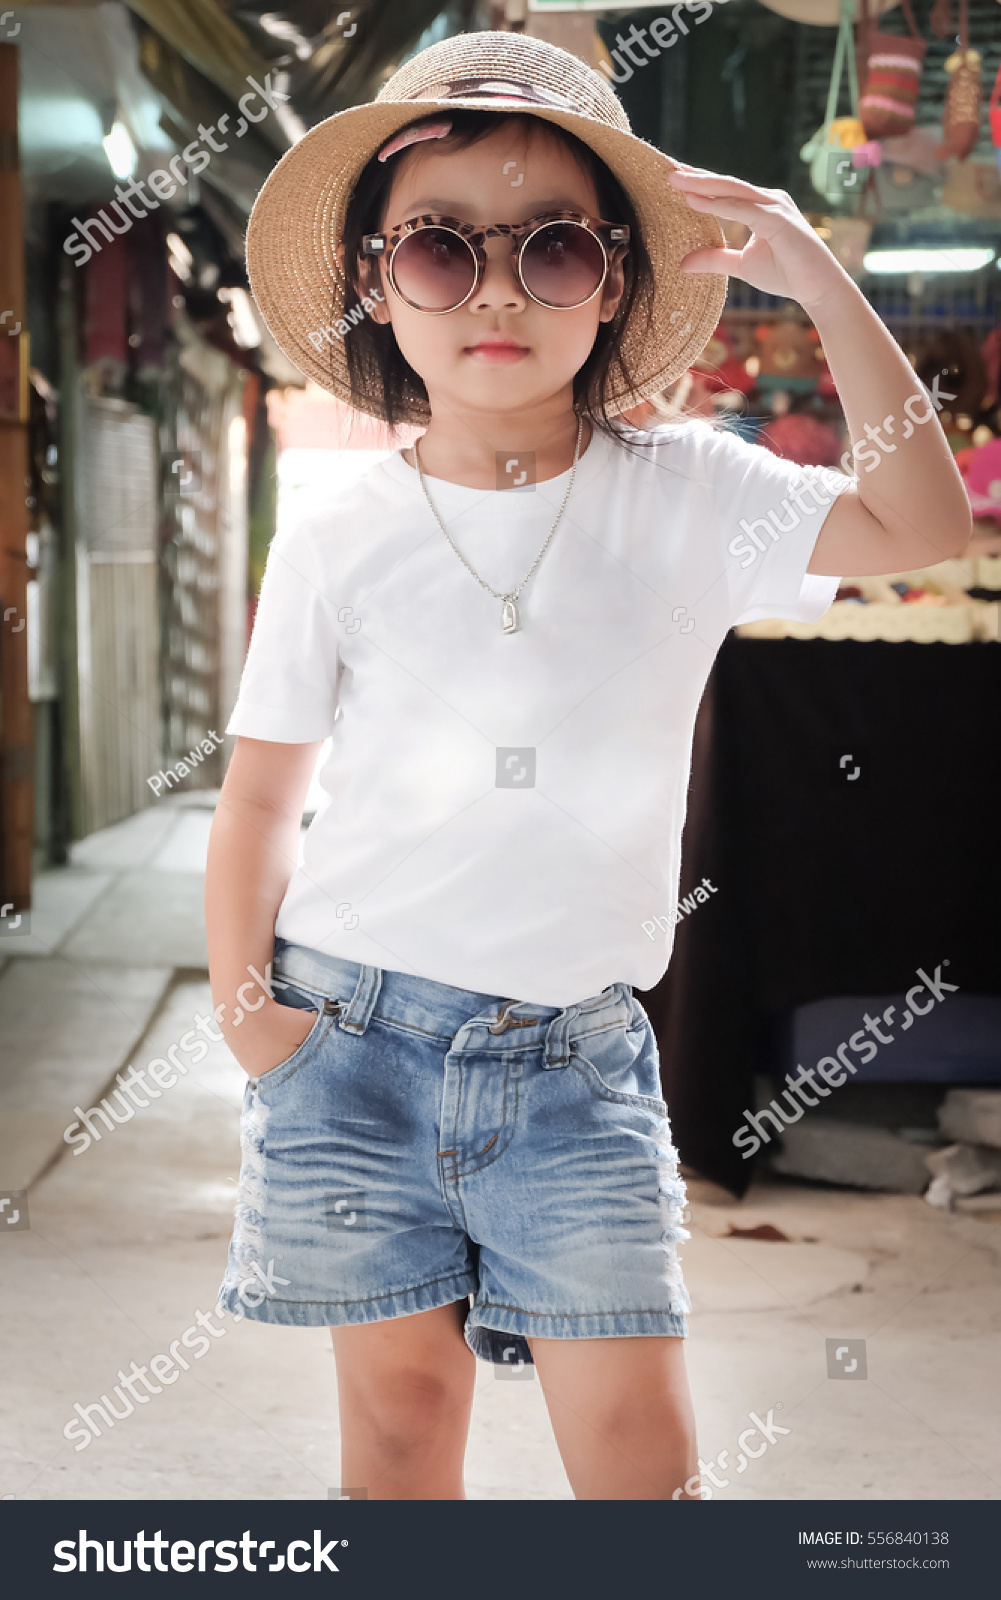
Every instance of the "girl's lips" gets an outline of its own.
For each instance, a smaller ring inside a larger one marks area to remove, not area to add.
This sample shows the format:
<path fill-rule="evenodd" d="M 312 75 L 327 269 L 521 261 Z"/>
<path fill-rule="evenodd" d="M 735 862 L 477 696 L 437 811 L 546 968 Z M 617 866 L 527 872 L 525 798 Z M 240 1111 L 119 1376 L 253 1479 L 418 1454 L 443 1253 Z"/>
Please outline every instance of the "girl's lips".
<path fill-rule="evenodd" d="M 489 342 L 485 341 L 471 347 L 466 347 L 465 353 L 474 359 L 490 364 L 513 364 L 529 354 L 529 349 L 512 342 Z"/>

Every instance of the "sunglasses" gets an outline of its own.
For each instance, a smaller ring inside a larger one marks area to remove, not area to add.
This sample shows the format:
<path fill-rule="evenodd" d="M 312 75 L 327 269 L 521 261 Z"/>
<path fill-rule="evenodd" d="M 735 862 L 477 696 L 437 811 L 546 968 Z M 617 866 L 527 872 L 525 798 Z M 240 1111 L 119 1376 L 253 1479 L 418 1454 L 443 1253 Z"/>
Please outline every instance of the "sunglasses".
<path fill-rule="evenodd" d="M 481 282 L 487 259 L 483 244 L 488 237 L 509 237 L 516 276 L 528 298 L 549 310 L 575 309 L 589 302 L 603 286 L 617 248 L 628 248 L 630 228 L 588 217 L 582 213 L 561 211 L 541 214 L 521 224 L 476 225 L 448 216 L 427 214 L 407 220 L 388 233 L 363 235 L 362 253 L 386 260 L 390 285 L 399 298 L 414 309 L 430 314 L 444 314 L 458 309 L 472 297 Z"/>

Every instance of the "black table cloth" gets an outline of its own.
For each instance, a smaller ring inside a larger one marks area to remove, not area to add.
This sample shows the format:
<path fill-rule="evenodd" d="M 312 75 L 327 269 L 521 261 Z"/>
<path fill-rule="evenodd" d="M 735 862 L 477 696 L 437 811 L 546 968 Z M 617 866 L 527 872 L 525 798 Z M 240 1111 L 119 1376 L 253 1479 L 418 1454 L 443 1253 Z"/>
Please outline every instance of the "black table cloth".
<path fill-rule="evenodd" d="M 967 994 L 1001 994 L 1001 644 L 935 645 L 743 639 L 731 633 L 717 658 L 697 721 L 682 870 L 683 897 L 707 876 L 717 891 L 681 921 L 668 974 L 644 999 L 660 1043 L 664 1089 L 682 1162 L 740 1194 L 752 1175 L 731 1140 L 751 1099 L 753 1073 L 770 1069 L 779 1024 L 799 1004 L 830 996 L 904 992 L 919 965 L 930 971 L 948 956 L 948 977 Z"/>

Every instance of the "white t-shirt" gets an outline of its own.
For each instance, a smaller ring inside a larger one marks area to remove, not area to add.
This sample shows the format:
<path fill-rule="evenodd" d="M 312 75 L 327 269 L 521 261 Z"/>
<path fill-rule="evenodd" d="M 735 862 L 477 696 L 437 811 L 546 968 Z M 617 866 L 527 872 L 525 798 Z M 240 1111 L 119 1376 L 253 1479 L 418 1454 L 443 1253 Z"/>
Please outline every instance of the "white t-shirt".
<path fill-rule="evenodd" d="M 627 447 L 594 433 L 554 542 L 519 600 L 521 631 L 503 634 L 500 603 L 477 584 L 450 549 L 421 492 L 418 475 L 398 453 L 379 463 L 336 499 L 312 505 L 272 542 L 248 657 L 228 733 L 284 743 L 333 740 L 319 779 L 326 798 L 313 821 L 276 921 L 279 936 L 326 953 L 479 992 L 563 1007 L 621 981 L 649 990 L 665 972 L 672 944 L 694 719 L 714 656 L 731 625 L 768 616 L 814 621 L 833 601 L 838 579 L 805 574 L 825 514 L 848 478 L 791 463 L 697 421 L 632 437 Z M 569 481 L 567 473 L 528 489 L 478 490 L 428 478 L 429 490 L 453 540 L 483 578 L 501 593 L 520 582 L 548 533 Z"/>

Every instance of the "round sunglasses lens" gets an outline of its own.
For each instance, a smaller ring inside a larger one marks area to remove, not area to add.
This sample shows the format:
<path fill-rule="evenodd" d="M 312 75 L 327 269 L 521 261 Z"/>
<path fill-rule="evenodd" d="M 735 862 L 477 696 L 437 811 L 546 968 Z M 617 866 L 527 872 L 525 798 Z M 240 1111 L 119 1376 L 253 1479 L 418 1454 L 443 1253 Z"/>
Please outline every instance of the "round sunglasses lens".
<path fill-rule="evenodd" d="M 476 263 L 470 248 L 457 234 L 443 228 L 425 227 L 401 239 L 393 257 L 392 268 L 396 286 L 403 297 L 413 305 L 425 311 L 448 311 L 460 305 L 469 294 L 475 281 Z"/>
<path fill-rule="evenodd" d="M 605 267 L 605 259 L 600 242 L 592 232 L 575 223 L 555 222 L 540 228 L 526 243 L 521 258 L 521 268 L 524 284 L 534 298 L 550 308 L 566 309 L 581 305 L 592 297 L 601 282 Z"/>

